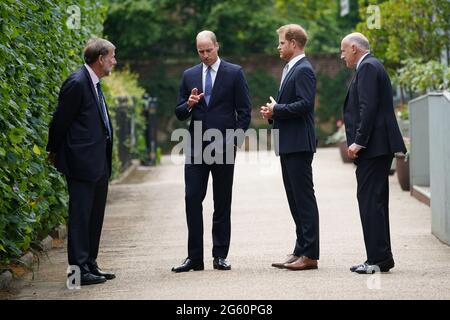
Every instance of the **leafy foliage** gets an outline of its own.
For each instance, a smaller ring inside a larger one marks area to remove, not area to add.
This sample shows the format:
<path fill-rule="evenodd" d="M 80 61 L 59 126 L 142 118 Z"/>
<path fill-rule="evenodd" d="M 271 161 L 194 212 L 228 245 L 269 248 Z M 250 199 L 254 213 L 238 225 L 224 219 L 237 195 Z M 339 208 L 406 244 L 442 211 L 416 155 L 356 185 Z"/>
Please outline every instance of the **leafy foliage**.
<path fill-rule="evenodd" d="M 318 73 L 318 90 L 319 106 L 316 110 L 317 124 L 317 136 L 320 144 L 331 144 L 343 141 L 345 141 L 345 131 L 342 127 L 342 118 L 343 120 L 342 108 L 347 92 L 345 85 L 350 80 L 351 72 L 347 69 L 342 68 L 333 78 L 324 73 Z"/>
<path fill-rule="evenodd" d="M 359 21 L 358 8 L 358 4 L 357 0 L 350 0 L 350 13 L 346 16 L 340 17 L 340 0 L 326 0 L 322 1 L 308 0 L 303 1 L 291 0 L 276 0 L 276 6 L 279 12 L 289 20 L 289 23 L 298 23 L 304 27 L 308 33 L 309 39 L 307 46 L 307 52 L 336 53 L 340 52 L 340 41 L 345 35 L 351 32 Z"/>
<path fill-rule="evenodd" d="M 328 122 L 333 120 L 334 124 L 337 120 L 342 119 L 342 108 L 347 92 L 345 85 L 350 80 L 351 72 L 347 69 L 341 69 L 336 75 L 335 77 L 331 77 L 324 73 L 318 73 L 318 89 L 320 106 L 316 112 L 319 122 Z"/>
<path fill-rule="evenodd" d="M 429 90 L 446 90 L 449 88 L 450 76 L 450 68 L 436 61 L 431 60 L 426 63 L 420 59 L 409 59 L 404 62 L 404 66 L 398 70 L 399 77 L 398 75 L 399 84 L 405 88 L 414 92 L 424 93 Z"/>
<path fill-rule="evenodd" d="M 275 49 L 277 40 L 275 31 L 278 26 L 286 22 L 282 16 L 274 14 L 275 9 L 274 0 L 234 0 L 220 1 L 198 0 L 113 0 L 105 24 L 105 32 L 110 38 L 121 50 L 118 54 L 119 59 L 140 59 L 158 56 L 163 57 L 196 56 L 195 35 L 203 29 L 209 29 L 215 32 L 221 44 L 221 52 L 227 55 L 262 52 Z"/>
<path fill-rule="evenodd" d="M 59 89 L 62 82 L 82 61 L 79 53 L 87 39 L 94 34 L 99 35 L 102 29 L 101 23 L 106 11 L 103 2 L 63 0 L 56 1 L 44 0 L 2 0 L 0 4 L 0 188 L 0 263 L 8 263 L 14 257 L 29 249 L 31 244 L 44 236 L 57 225 L 63 223 L 65 218 L 67 198 L 64 179 L 54 169 L 45 162 L 48 124 L 56 106 Z M 66 23 L 73 13 L 69 8 L 76 4 L 81 12 L 80 29 L 70 29 L 71 24 Z"/>
<path fill-rule="evenodd" d="M 269 100 L 269 96 L 271 95 L 275 98 L 277 94 L 279 87 L 279 81 L 269 74 L 263 70 L 257 70 L 248 73 L 246 77 L 248 83 L 250 95 L 251 95 L 252 106 L 259 110 L 259 107 L 266 104 Z"/>
<path fill-rule="evenodd" d="M 357 29 L 368 37 L 371 44 L 371 50 L 377 58 L 381 59 L 392 74 L 401 66 L 401 62 L 410 58 L 426 61 L 434 60 L 438 61 L 442 50 L 449 47 L 450 39 L 450 2 L 447 0 L 404 0 L 372 1 L 359 0 L 360 4 L 360 12 L 361 16 L 364 21 L 357 25 Z M 365 22 L 367 5 L 379 5 L 381 16 L 381 29 L 369 29 Z"/>

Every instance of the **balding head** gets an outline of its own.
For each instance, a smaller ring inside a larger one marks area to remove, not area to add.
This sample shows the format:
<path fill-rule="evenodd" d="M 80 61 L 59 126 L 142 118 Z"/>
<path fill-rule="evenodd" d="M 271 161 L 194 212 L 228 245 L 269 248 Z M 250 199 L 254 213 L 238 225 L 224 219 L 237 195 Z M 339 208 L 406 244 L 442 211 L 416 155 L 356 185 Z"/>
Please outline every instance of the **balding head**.
<path fill-rule="evenodd" d="M 205 30 L 198 33 L 196 39 L 197 50 L 200 58 L 202 62 L 206 65 L 210 66 L 214 64 L 218 59 L 218 55 L 219 45 L 217 41 L 216 36 L 213 32 L 208 30 Z"/>
<path fill-rule="evenodd" d="M 210 40 L 213 44 L 216 44 L 217 43 L 217 39 L 215 34 L 211 31 L 207 30 L 205 30 L 198 33 L 196 38 L 197 42 L 201 40 L 202 41 L 206 40 Z"/>
<path fill-rule="evenodd" d="M 370 48 L 369 42 L 367 38 L 363 34 L 354 32 L 344 37 L 341 43 L 341 59 L 345 60 L 346 64 L 348 68 L 356 68 L 358 62 L 362 56 L 369 52 Z"/>
<path fill-rule="evenodd" d="M 362 34 L 357 32 L 355 32 L 348 35 L 341 41 L 345 41 L 349 43 L 350 45 L 354 44 L 361 50 L 367 52 L 370 50 L 370 47 L 368 39 Z"/>

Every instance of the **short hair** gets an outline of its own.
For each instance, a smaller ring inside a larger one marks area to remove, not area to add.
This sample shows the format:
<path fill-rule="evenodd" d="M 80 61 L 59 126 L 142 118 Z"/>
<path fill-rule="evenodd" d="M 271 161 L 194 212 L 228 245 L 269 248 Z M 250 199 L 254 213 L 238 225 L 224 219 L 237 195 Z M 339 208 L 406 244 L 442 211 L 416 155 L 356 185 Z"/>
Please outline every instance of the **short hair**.
<path fill-rule="evenodd" d="M 350 43 L 356 43 L 357 46 L 362 49 L 366 50 L 370 50 L 370 45 L 368 40 L 363 34 L 355 32 L 348 35 L 344 38 Z"/>
<path fill-rule="evenodd" d="M 106 55 L 108 54 L 110 50 L 115 50 L 115 46 L 109 41 L 104 39 L 98 38 L 92 38 L 88 40 L 84 49 L 84 60 L 86 64 L 91 65 L 97 61 L 100 55 Z"/>
<path fill-rule="evenodd" d="M 210 39 L 211 40 L 213 44 L 215 44 L 217 43 L 217 39 L 215 33 L 211 31 L 207 30 L 203 30 L 197 34 L 196 39 L 197 41 L 200 38 L 206 37 Z"/>
<path fill-rule="evenodd" d="M 308 40 L 308 36 L 306 32 L 303 27 L 297 24 L 289 24 L 282 26 L 278 29 L 277 28 L 277 33 L 280 34 L 284 33 L 286 40 L 290 41 L 294 39 L 299 44 L 301 48 L 305 47 Z"/>

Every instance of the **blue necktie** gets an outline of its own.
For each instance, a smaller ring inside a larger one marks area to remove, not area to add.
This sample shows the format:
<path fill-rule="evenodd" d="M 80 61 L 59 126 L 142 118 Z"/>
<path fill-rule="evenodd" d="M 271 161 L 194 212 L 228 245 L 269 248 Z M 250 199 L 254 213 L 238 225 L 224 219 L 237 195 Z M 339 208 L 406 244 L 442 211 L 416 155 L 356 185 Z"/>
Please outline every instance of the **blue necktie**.
<path fill-rule="evenodd" d="M 101 107 L 102 119 L 106 129 L 107 129 L 108 138 L 112 137 L 111 136 L 111 129 L 109 123 L 104 97 L 103 93 L 101 89 L 101 85 L 99 81 L 97 84 L 97 89 L 99 101 Z"/>
<path fill-rule="evenodd" d="M 211 72 L 211 68 L 210 65 L 207 69 L 207 71 L 205 79 L 205 95 L 204 97 L 207 104 L 208 106 L 212 92 L 212 83 Z"/>

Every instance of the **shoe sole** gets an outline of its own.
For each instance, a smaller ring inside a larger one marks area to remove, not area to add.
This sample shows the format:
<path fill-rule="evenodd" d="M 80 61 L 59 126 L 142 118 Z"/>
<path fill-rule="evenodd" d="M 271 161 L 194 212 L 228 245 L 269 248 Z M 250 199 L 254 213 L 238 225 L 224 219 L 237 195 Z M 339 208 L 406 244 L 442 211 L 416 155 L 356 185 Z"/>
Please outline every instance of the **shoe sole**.
<path fill-rule="evenodd" d="M 302 268 L 294 268 L 287 266 L 285 266 L 285 270 L 286 269 L 294 271 L 312 270 L 318 269 L 318 266 L 309 266 Z"/>
<path fill-rule="evenodd" d="M 275 268 L 281 269 L 285 269 L 285 266 L 283 265 L 276 265 L 272 264 L 271 266 Z"/>
<path fill-rule="evenodd" d="M 371 270 L 369 271 L 371 272 L 365 272 L 367 271 L 361 272 L 359 272 L 355 270 L 354 272 L 360 274 L 374 274 L 378 271 L 374 269 L 373 269 Z M 379 273 L 387 273 L 391 271 L 389 270 L 393 268 L 393 267 L 391 268 L 386 268 L 380 269 Z"/>
<path fill-rule="evenodd" d="M 106 281 L 106 279 L 102 280 L 101 280 L 85 283 L 81 282 L 80 285 L 83 286 L 98 284 L 105 283 Z"/>
<path fill-rule="evenodd" d="M 195 267 L 197 268 L 193 268 L 188 270 L 172 270 L 174 269 L 170 270 L 175 273 L 177 273 L 188 272 L 192 270 L 195 271 L 203 271 L 204 269 L 204 267 Z"/>
<path fill-rule="evenodd" d="M 218 270 L 225 270 L 223 271 L 231 270 L 231 267 L 226 268 L 217 266 L 215 265 L 213 265 L 213 269 Z"/>

